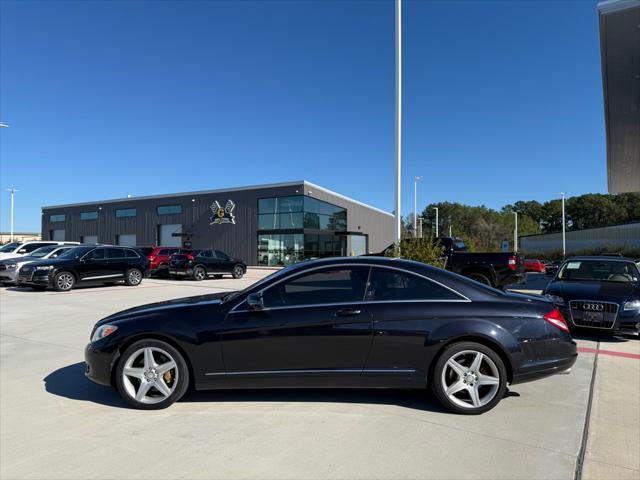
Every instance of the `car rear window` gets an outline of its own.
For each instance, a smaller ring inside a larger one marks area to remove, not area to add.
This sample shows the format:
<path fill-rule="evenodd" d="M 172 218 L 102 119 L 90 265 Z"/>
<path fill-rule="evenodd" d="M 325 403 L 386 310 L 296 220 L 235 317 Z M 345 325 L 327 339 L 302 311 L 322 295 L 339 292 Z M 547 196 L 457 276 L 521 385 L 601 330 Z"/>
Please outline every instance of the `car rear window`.
<path fill-rule="evenodd" d="M 175 254 L 170 257 L 174 260 L 184 260 L 188 259 L 188 256 L 183 254 Z"/>
<path fill-rule="evenodd" d="M 147 256 L 151 254 L 153 250 L 153 248 L 151 247 L 139 247 L 138 249 L 143 255 Z"/>

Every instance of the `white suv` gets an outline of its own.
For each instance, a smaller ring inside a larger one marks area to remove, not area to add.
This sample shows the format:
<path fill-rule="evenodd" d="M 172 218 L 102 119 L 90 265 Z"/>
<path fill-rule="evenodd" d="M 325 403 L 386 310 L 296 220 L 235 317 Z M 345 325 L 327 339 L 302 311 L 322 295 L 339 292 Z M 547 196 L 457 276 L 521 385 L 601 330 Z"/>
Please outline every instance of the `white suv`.
<path fill-rule="evenodd" d="M 46 241 L 31 241 L 27 242 L 13 242 L 5 245 L 0 248 L 0 260 L 17 257 L 30 254 L 32 252 L 37 249 L 45 246 L 66 245 L 79 245 L 79 242 Z"/>

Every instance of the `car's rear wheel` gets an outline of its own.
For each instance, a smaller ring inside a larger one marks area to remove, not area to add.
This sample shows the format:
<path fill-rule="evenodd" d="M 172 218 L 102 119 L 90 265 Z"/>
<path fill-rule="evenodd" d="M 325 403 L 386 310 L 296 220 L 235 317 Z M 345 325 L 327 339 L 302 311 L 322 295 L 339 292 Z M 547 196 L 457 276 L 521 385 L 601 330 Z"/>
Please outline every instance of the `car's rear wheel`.
<path fill-rule="evenodd" d="M 434 369 L 431 387 L 436 397 L 446 408 L 455 413 L 472 415 L 486 412 L 496 406 L 503 397 L 506 389 L 507 373 L 504 363 L 498 354 L 487 346 L 473 342 L 460 342 L 448 346 L 439 357 Z"/>
<path fill-rule="evenodd" d="M 479 273 L 472 273 L 466 276 L 481 283 L 485 285 L 492 286 L 492 284 L 490 280 L 486 275 Z"/>
<path fill-rule="evenodd" d="M 142 271 L 136 268 L 130 268 L 125 273 L 125 284 L 129 286 L 135 286 L 139 285 L 142 281 L 143 275 Z"/>
<path fill-rule="evenodd" d="M 187 390 L 189 383 L 189 370 L 183 357 L 174 347 L 165 342 L 153 339 L 136 342 L 126 349 L 117 365 L 115 374 L 116 386 L 120 394 L 127 403 L 135 408 L 149 410 L 166 408 L 181 398 Z"/>
<path fill-rule="evenodd" d="M 234 279 L 239 279 L 243 277 L 244 273 L 244 268 L 240 265 L 235 265 L 232 271 L 232 275 Z"/>
<path fill-rule="evenodd" d="M 75 277 L 72 273 L 65 271 L 61 271 L 55 275 L 53 285 L 55 290 L 60 292 L 64 292 L 72 290 L 75 284 Z"/>
<path fill-rule="evenodd" d="M 206 279 L 207 277 L 207 273 L 206 269 L 202 266 L 196 266 L 193 271 L 193 279 L 197 281 L 201 281 Z"/>

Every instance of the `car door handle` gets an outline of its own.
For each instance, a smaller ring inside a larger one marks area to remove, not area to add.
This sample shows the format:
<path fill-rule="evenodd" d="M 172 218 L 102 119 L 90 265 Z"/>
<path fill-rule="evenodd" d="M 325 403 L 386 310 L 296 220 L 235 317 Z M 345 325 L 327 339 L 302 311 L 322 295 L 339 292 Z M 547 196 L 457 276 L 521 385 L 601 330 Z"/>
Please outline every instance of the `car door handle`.
<path fill-rule="evenodd" d="M 362 310 L 356 309 L 351 309 L 347 308 L 349 309 L 343 309 L 338 311 L 333 315 L 337 317 L 356 316 L 360 315 L 361 311 Z"/>

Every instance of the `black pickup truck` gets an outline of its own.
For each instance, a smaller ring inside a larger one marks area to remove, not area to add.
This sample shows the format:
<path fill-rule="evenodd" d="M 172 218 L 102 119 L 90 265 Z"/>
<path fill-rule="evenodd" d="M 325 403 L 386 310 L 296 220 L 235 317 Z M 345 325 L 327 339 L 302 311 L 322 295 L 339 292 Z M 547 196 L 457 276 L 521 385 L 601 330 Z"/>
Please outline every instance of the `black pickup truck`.
<path fill-rule="evenodd" d="M 463 240 L 455 237 L 439 237 L 436 241 L 444 247 L 444 255 L 446 259 L 445 268 L 454 272 L 468 277 L 485 284 L 498 288 L 517 283 L 524 283 L 526 279 L 524 264 L 524 256 L 513 252 L 467 252 L 466 247 Z"/>
<path fill-rule="evenodd" d="M 438 237 L 435 241 L 444 248 L 443 255 L 445 259 L 445 269 L 466 276 L 484 284 L 499 288 L 512 284 L 526 282 L 526 274 L 524 268 L 524 256 L 513 252 L 468 252 L 463 240 L 456 237 Z M 378 255 L 384 255 L 394 247 L 390 246 Z M 414 241 L 428 241 L 428 239 L 415 239 Z"/>

